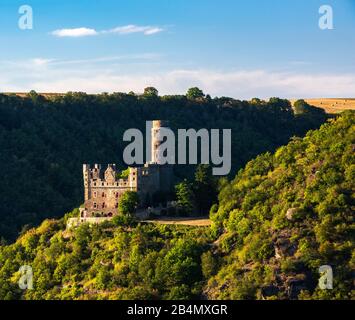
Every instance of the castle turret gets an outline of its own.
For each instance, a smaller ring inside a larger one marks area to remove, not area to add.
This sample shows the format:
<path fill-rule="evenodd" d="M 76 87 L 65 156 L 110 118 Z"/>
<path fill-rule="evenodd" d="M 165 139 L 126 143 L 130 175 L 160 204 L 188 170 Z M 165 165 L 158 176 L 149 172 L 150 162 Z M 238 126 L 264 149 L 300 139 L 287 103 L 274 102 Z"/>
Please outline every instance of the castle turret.
<path fill-rule="evenodd" d="M 109 164 L 105 172 L 105 181 L 108 183 L 113 184 L 116 180 L 116 165 L 114 164 Z"/>
<path fill-rule="evenodd" d="M 99 164 L 95 164 L 93 169 L 92 172 L 92 178 L 95 180 L 97 180 L 101 179 L 101 165 Z"/>
<path fill-rule="evenodd" d="M 160 133 L 161 135 L 161 128 L 166 128 L 170 127 L 168 121 L 158 120 L 154 121 L 153 120 L 153 124 L 151 133 L 152 141 L 151 140 L 152 145 L 152 149 L 151 156 L 152 156 L 151 163 L 156 164 L 161 164 L 161 160 L 159 154 L 159 148 L 162 143 Z"/>

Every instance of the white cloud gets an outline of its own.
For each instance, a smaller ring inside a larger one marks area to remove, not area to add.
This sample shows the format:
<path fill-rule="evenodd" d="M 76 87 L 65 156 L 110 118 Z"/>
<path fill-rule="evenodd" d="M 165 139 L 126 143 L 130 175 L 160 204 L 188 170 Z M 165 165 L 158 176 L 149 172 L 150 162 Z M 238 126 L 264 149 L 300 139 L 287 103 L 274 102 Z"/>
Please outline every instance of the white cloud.
<path fill-rule="evenodd" d="M 152 27 L 148 28 L 145 32 L 144 30 L 144 34 L 149 35 L 151 35 L 162 32 L 163 30 L 164 32 L 164 29 L 157 27 Z"/>
<path fill-rule="evenodd" d="M 318 74 L 291 72 L 285 73 L 262 70 L 238 70 L 225 72 L 221 71 L 203 69 L 195 70 L 173 69 L 164 71 L 152 54 L 140 55 L 116 57 L 102 57 L 84 60 L 55 60 L 39 58 L 33 59 L 26 63 L 0 63 L 0 91 L 28 91 L 33 89 L 39 92 L 52 92 L 85 91 L 89 93 L 112 92 L 127 92 L 131 91 L 140 92 L 147 86 L 154 86 L 163 94 L 184 94 L 189 87 L 197 86 L 213 96 L 229 96 L 239 99 L 249 99 L 253 97 L 268 98 L 272 96 L 291 98 L 336 97 L 355 97 L 355 74 L 340 74 L 322 73 Z"/>
<path fill-rule="evenodd" d="M 53 59 L 48 59 L 38 58 L 34 58 L 36 59 L 32 59 L 32 63 L 36 66 L 42 67 L 40 66 L 45 66 L 54 61 Z"/>
<path fill-rule="evenodd" d="M 59 29 L 50 33 L 53 35 L 59 37 L 78 37 L 95 36 L 105 34 L 116 34 L 123 35 L 135 33 L 141 33 L 145 35 L 151 35 L 159 33 L 165 30 L 159 27 L 153 26 L 138 26 L 133 24 L 131 25 L 122 26 L 107 30 L 97 31 L 94 29 L 87 28 L 85 27 L 69 29 Z"/>
<path fill-rule="evenodd" d="M 58 37 L 78 37 L 93 36 L 98 35 L 98 32 L 96 30 L 88 28 L 82 27 L 81 28 L 65 29 L 59 29 L 52 32 L 51 34 Z"/>

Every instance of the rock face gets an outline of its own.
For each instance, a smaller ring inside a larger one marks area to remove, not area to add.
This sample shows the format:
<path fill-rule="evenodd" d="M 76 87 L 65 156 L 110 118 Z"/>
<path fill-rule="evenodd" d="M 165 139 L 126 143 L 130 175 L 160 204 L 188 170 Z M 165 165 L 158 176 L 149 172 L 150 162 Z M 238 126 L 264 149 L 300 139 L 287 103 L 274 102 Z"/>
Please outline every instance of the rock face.
<path fill-rule="evenodd" d="M 296 208 L 291 208 L 289 209 L 288 209 L 286 214 L 286 218 L 291 221 L 294 220 L 295 216 L 295 215 L 298 211 L 298 209 Z"/>
<path fill-rule="evenodd" d="M 291 234 L 287 233 L 288 232 L 284 232 L 277 235 L 274 235 L 273 239 L 275 252 L 275 258 L 278 259 L 285 258 L 283 257 L 293 256 L 297 250 L 297 245 L 292 243 L 291 242 L 290 240 Z"/>

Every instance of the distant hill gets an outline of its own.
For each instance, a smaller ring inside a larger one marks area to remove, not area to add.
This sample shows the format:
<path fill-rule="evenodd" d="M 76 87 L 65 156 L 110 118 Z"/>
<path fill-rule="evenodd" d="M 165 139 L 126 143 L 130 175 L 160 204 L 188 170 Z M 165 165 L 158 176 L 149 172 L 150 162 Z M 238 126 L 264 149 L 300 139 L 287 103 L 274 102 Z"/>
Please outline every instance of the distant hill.
<path fill-rule="evenodd" d="M 327 113 L 332 114 L 340 113 L 341 112 L 347 110 L 355 110 L 355 98 L 320 98 L 318 99 L 304 99 L 308 104 L 324 109 Z M 292 104 L 297 100 L 290 100 Z"/>

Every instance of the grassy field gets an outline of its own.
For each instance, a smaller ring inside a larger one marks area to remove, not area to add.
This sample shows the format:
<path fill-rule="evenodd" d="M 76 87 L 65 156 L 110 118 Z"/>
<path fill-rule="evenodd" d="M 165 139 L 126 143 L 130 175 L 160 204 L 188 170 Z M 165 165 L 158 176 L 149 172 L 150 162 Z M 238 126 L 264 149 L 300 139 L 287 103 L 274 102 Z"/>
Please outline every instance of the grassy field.
<path fill-rule="evenodd" d="M 303 99 L 309 104 L 317 107 L 322 108 L 328 113 L 333 114 L 341 112 L 347 110 L 355 110 L 355 98 L 319 98 L 317 99 Z M 290 100 L 292 104 L 297 100 Z"/>
<path fill-rule="evenodd" d="M 43 96 L 47 98 L 49 98 L 59 96 L 63 96 L 66 94 L 64 93 L 38 93 L 38 94 Z M 2 94 L 10 95 L 14 95 L 24 98 L 22 97 L 26 97 L 28 94 L 28 92 L 6 92 Z"/>

